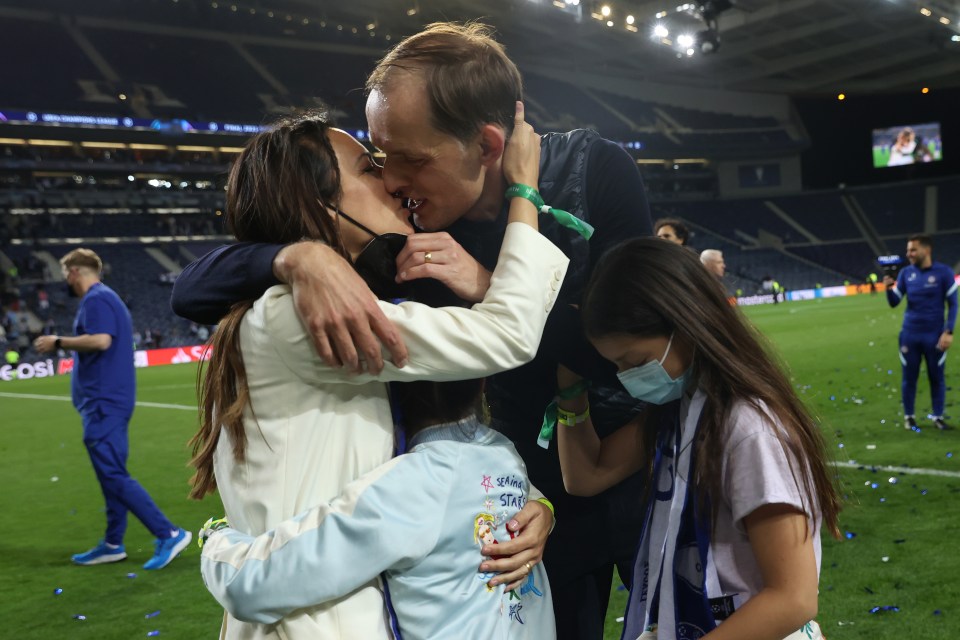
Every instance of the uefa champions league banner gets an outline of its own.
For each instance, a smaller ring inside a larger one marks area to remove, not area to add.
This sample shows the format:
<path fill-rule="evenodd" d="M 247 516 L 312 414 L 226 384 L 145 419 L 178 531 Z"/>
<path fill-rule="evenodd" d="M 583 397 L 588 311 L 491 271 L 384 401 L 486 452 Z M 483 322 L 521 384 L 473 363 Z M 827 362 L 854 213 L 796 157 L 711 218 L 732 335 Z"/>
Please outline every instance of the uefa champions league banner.
<path fill-rule="evenodd" d="M 204 345 L 189 346 L 148 350 L 139 350 L 134 352 L 134 361 L 135 367 L 140 368 L 164 365 L 179 364 L 209 360 L 211 353 L 210 347 Z M 66 375 L 72 372 L 75 360 L 71 358 L 50 358 L 42 360 L 29 362 L 22 362 L 15 365 L 5 365 L 0 368 L 0 382 L 49 377 L 57 375 Z"/>
<path fill-rule="evenodd" d="M 143 130 L 182 134 L 190 133 L 252 135 L 268 129 L 265 125 L 258 124 L 187 120 L 183 119 L 160 119 L 61 113 L 34 111 L 0 111 L 0 124 L 91 128 L 108 129 Z"/>

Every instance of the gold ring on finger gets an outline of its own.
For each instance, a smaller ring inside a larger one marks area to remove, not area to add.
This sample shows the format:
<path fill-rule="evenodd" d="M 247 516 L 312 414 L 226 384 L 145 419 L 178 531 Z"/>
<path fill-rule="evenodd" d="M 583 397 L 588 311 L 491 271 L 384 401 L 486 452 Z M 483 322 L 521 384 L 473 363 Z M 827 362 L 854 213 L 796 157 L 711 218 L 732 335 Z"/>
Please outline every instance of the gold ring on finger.
<path fill-rule="evenodd" d="M 424 260 L 426 264 L 432 262 L 432 252 L 427 251 L 429 252 L 425 252 L 424 256 Z"/>

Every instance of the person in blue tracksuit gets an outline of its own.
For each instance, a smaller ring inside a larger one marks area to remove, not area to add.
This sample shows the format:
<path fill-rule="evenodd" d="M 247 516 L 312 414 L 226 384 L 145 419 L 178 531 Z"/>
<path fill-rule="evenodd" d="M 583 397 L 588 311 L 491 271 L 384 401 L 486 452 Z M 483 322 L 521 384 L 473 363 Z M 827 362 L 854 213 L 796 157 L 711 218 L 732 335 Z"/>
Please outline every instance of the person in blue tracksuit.
<path fill-rule="evenodd" d="M 957 293 L 958 287 L 953 271 L 947 266 L 932 259 L 932 237 L 917 233 L 907 240 L 907 257 L 911 264 L 902 270 L 895 281 L 889 276 L 884 277 L 888 303 L 895 308 L 906 296 L 907 305 L 899 341 L 902 370 L 902 399 L 906 429 L 916 430 L 917 426 L 915 415 L 915 399 L 921 359 L 925 359 L 931 391 L 932 411 L 929 417 L 940 430 L 951 429 L 944 420 L 945 388 L 944 370 L 947 350 L 951 347 L 958 306 Z M 945 304 L 947 308 L 946 320 L 943 313 Z"/>
<path fill-rule="evenodd" d="M 126 468 L 128 453 L 128 427 L 135 403 L 135 376 L 131 317 L 120 297 L 100 280 L 102 261 L 94 251 L 82 248 L 71 251 L 61 259 L 62 273 L 70 295 L 81 297 L 74 325 L 74 336 L 41 336 L 36 339 L 35 348 L 42 353 L 63 349 L 75 351 L 75 360 L 71 383 L 73 404 L 82 417 L 84 442 L 106 501 L 107 525 L 105 537 L 93 549 L 72 556 L 73 562 L 80 565 L 94 565 L 121 561 L 127 557 L 123 544 L 128 511 L 133 513 L 156 538 L 154 555 L 144 565 L 145 569 L 160 569 L 170 563 L 190 542 L 192 534 L 170 522 L 139 483 L 130 476 Z"/>

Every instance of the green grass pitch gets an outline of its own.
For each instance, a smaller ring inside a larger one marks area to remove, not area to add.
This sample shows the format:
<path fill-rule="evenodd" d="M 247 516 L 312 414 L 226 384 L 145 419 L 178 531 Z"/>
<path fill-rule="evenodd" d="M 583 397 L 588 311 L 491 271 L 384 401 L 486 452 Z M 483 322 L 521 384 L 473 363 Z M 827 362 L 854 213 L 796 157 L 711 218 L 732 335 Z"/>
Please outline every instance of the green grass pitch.
<path fill-rule="evenodd" d="M 59 399 L 10 397 L 14 394 L 68 397 L 68 378 L 12 381 L 0 385 L 0 435 L 3 529 L 0 538 L 0 636 L 21 640 L 142 638 L 155 629 L 162 638 L 211 638 L 217 636 L 222 612 L 203 587 L 198 570 L 198 548 L 193 544 L 165 570 L 147 573 L 141 566 L 152 554 L 152 537 L 131 517 L 126 542 L 129 559 L 122 563 L 92 567 L 71 566 L 69 557 L 94 545 L 104 527 L 103 500 L 82 444 L 80 422 L 70 403 Z M 839 541 L 824 537 L 819 621 L 830 639 L 960 638 L 960 477 L 840 468 L 849 504 L 841 519 L 843 529 L 857 536 Z M 901 423 L 896 339 L 903 311 L 889 309 L 881 295 L 755 307 L 744 310 L 773 343 L 788 364 L 795 384 L 822 422 L 830 450 L 838 461 L 960 472 L 960 431 L 941 433 L 921 419 L 921 433 L 905 432 Z M 222 512 L 215 495 L 199 503 L 187 500 L 187 441 L 196 427 L 196 413 L 189 410 L 140 406 L 131 425 L 130 469 L 174 522 L 194 530 L 208 517 Z M 139 370 L 138 401 L 189 406 L 195 405 L 193 364 Z M 605 638 L 618 638 L 626 593 L 614 588 Z M 949 388 L 959 365 L 948 360 L 948 412 L 960 423 L 955 390 Z M 917 413 L 929 412 L 928 386 L 921 375 Z M 873 606 L 899 606 L 900 612 L 868 613 Z"/>

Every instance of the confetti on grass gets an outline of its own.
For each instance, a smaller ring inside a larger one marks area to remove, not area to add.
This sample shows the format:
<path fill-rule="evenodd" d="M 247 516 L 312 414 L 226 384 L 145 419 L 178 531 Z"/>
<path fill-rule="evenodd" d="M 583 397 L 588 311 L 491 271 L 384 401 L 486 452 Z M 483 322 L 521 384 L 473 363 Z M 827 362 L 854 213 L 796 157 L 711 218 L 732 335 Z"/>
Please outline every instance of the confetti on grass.
<path fill-rule="evenodd" d="M 899 612 L 900 610 L 898 606 L 890 605 L 885 605 L 881 606 L 875 606 L 868 611 L 872 614 L 886 612 Z"/>

